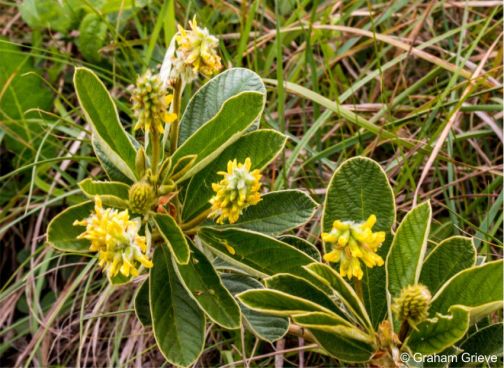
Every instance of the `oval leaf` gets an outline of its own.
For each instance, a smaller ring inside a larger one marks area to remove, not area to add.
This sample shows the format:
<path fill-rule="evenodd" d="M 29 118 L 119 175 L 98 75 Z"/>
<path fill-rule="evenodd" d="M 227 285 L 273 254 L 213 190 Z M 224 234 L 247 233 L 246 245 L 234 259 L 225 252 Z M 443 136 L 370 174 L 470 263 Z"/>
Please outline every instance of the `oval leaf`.
<path fill-rule="evenodd" d="M 212 183 L 219 182 L 223 177 L 216 172 L 226 170 L 228 161 L 236 159 L 239 162 L 244 162 L 247 157 L 251 157 L 251 170 L 263 168 L 271 162 L 284 147 L 286 140 L 285 136 L 273 130 L 258 130 L 244 135 L 226 149 L 210 164 L 192 178 L 188 186 L 185 197 L 182 218 L 184 222 L 189 220 L 202 211 L 210 207 L 209 200 L 215 194 L 211 187 Z"/>
<path fill-rule="evenodd" d="M 458 306 L 452 306 L 448 316 L 439 314 L 434 318 L 426 320 L 418 325 L 416 330 L 414 330 L 404 343 L 414 352 L 420 353 L 424 355 L 431 355 L 442 351 L 451 346 L 461 339 L 467 332 L 469 325 L 469 312 L 462 307 Z"/>
<path fill-rule="evenodd" d="M 83 239 L 77 239 L 78 234 L 79 235 L 86 230 L 84 226 L 73 226 L 74 221 L 88 218 L 94 207 L 94 203 L 88 201 L 68 208 L 52 219 L 48 226 L 47 237 L 48 244 L 61 251 L 70 252 L 89 252 L 90 243 L 89 240 Z"/>
<path fill-rule="evenodd" d="M 474 266 L 476 261 L 476 251 L 472 239 L 467 237 L 455 236 L 443 241 L 432 250 L 426 258 L 422 267 L 420 278 L 420 283 L 428 287 L 431 293 L 435 293 L 444 283 L 457 273 L 467 268 Z"/>
<path fill-rule="evenodd" d="M 364 157 L 357 157 L 345 161 L 335 172 L 328 187 L 324 205 L 322 220 L 322 231 L 327 232 L 332 228 L 333 220 L 350 220 L 358 222 L 365 221 L 372 213 L 378 217 L 373 230 L 387 232 L 387 238 L 377 253 L 384 259 L 388 251 L 391 235 L 391 229 L 395 222 L 395 202 L 393 192 L 385 173 L 379 164 L 372 160 Z M 375 328 L 382 321 L 387 311 L 387 304 L 385 296 L 386 287 L 384 267 L 375 267 L 371 269 L 364 268 L 364 276 L 362 282 L 364 297 L 364 303 Z"/>
<path fill-rule="evenodd" d="M 344 315 L 340 309 L 324 292 L 305 280 L 295 276 L 287 274 L 278 274 L 269 278 L 265 279 L 265 283 L 268 288 L 284 292 L 290 295 L 305 299 L 317 304 L 345 319 Z"/>
<path fill-rule="evenodd" d="M 114 182 L 94 181 L 88 178 L 79 183 L 79 186 L 84 194 L 89 198 L 93 200 L 96 195 L 99 195 L 105 205 L 117 208 L 129 208 L 128 199 L 129 201 L 128 194 L 129 186 L 121 182 Z"/>
<path fill-rule="evenodd" d="M 320 262 L 321 262 L 321 255 L 317 247 L 313 244 L 304 239 L 291 235 L 284 235 L 277 238 L 281 241 L 287 243 L 311 257 Z"/>
<path fill-rule="evenodd" d="M 134 301 L 135 313 L 137 317 L 143 326 L 150 326 L 152 323 L 150 307 L 149 298 L 149 281 L 145 280 L 138 288 Z"/>
<path fill-rule="evenodd" d="M 331 315 L 335 318 L 339 317 L 329 310 L 309 300 L 295 296 L 289 294 L 281 291 L 269 289 L 252 289 L 243 292 L 237 295 L 238 299 L 249 308 L 259 312 L 265 313 L 278 316 L 290 316 L 299 314 L 303 314 L 307 312 L 325 312 Z"/>
<path fill-rule="evenodd" d="M 503 356 L 503 347 L 504 325 L 502 322 L 487 326 L 482 328 L 472 334 L 460 345 L 460 349 L 472 356 L 480 355 L 480 356 L 484 355 L 489 356 L 494 355 L 499 356 Z"/>
<path fill-rule="evenodd" d="M 264 94 L 256 92 L 243 92 L 226 100 L 221 109 L 214 117 L 202 126 L 173 153 L 173 162 L 177 162 L 181 157 L 189 155 L 198 155 L 193 165 L 178 181 L 180 182 L 192 176 L 202 169 L 212 161 L 227 147 L 238 139 L 253 123 L 262 113 L 264 105 Z"/>
<path fill-rule="evenodd" d="M 235 229 L 223 229 L 203 228 L 199 233 L 199 237 L 221 258 L 226 261 L 247 270 L 252 274 L 260 276 L 269 275 L 273 275 L 277 273 L 289 273 L 304 276 L 310 276 L 301 266 L 314 262 L 314 259 L 310 257 L 288 244 L 277 240 L 269 236 L 247 230 Z"/>
<path fill-rule="evenodd" d="M 244 317 L 244 318 L 252 332 L 261 339 L 269 342 L 273 342 L 281 338 L 287 333 L 289 325 L 288 319 L 284 317 L 272 316 L 255 311 L 240 303 L 240 308 Z M 258 281 L 248 276 L 239 274 L 228 274 L 222 274 L 221 278 L 226 288 L 234 295 L 250 289 L 256 289 L 263 288 L 262 284 Z"/>
<path fill-rule="evenodd" d="M 189 263 L 185 265 L 178 265 L 174 264 L 175 269 L 185 287 L 196 302 L 211 320 L 225 328 L 232 329 L 239 328 L 240 324 L 240 310 L 238 305 L 230 293 L 223 285 L 217 273 L 205 255 L 195 247 L 191 246 L 192 257 Z"/>
<path fill-rule="evenodd" d="M 364 306 L 353 289 L 344 279 L 339 273 L 329 266 L 321 263 L 313 263 L 303 267 L 317 279 L 330 287 L 330 289 L 335 295 L 335 299 L 340 300 L 353 315 L 358 319 L 359 319 L 364 326 L 371 327 L 371 322 Z"/>
<path fill-rule="evenodd" d="M 189 245 L 182 231 L 171 216 L 163 214 L 154 214 L 153 219 L 163 239 L 173 254 L 178 264 L 185 264 L 189 263 L 190 253 Z"/>
<path fill-rule="evenodd" d="M 232 68 L 221 73 L 206 83 L 194 94 L 185 110 L 180 123 L 179 143 L 182 144 L 195 132 L 203 125 L 215 116 L 219 111 L 226 100 L 242 92 L 253 91 L 266 95 L 266 89 L 260 77 L 255 73 L 248 69 L 242 68 Z"/>
<path fill-rule="evenodd" d="M 447 282 L 442 287 L 433 297 L 430 309 L 430 313 L 437 313 L 446 314 L 452 305 L 462 305 L 470 308 L 471 319 L 476 319 L 497 309 L 502 308 L 503 292 L 502 273 L 503 275 L 503 264 L 502 260 L 498 260 L 462 271 L 455 275 Z"/>
<path fill-rule="evenodd" d="M 317 203 L 313 199 L 303 192 L 298 190 L 285 190 L 268 193 L 262 196 L 262 200 L 256 205 L 247 208 L 236 223 L 238 227 L 266 233 L 281 233 L 302 225 L 308 221 L 313 215 L 317 207 Z"/>
<path fill-rule="evenodd" d="M 392 298 L 398 297 L 402 289 L 409 285 L 414 285 L 418 282 L 424 257 L 426 251 L 428 235 L 429 235 L 432 212 L 431 207 L 429 202 L 425 202 L 412 209 L 404 218 L 398 228 L 391 245 L 385 264 L 387 275 L 387 288 Z"/>
<path fill-rule="evenodd" d="M 150 271 L 149 282 L 149 293 L 153 330 L 158 347 L 168 362 L 181 366 L 189 366 L 197 360 L 203 349 L 204 345 L 205 321 L 204 315 L 179 280 L 173 268 L 170 252 L 166 247 L 157 247 L 153 256 L 154 266 Z"/>
<path fill-rule="evenodd" d="M 111 97 L 106 88 L 93 71 L 80 67 L 75 69 L 74 78 L 74 84 L 78 99 L 87 121 L 92 127 L 93 135 L 95 139 L 100 147 L 101 155 L 105 154 L 109 159 L 113 167 L 129 179 L 134 181 L 136 179 L 135 172 L 135 163 L 136 151 L 120 122 L 116 107 Z M 99 159 L 100 155 L 96 152 Z"/>

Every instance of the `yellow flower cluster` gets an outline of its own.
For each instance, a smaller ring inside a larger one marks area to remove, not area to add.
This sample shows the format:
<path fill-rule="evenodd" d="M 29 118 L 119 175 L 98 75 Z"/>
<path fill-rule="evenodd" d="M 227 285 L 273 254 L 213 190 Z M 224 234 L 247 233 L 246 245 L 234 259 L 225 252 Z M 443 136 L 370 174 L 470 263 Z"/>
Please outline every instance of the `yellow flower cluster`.
<path fill-rule="evenodd" d="M 179 24 L 177 33 L 175 40 L 177 44 L 177 59 L 181 61 L 185 65 L 191 68 L 194 74 L 201 73 L 206 76 L 210 76 L 219 71 L 222 67 L 220 58 L 217 54 L 218 39 L 209 33 L 207 29 L 198 27 L 195 16 L 191 22 L 189 20 L 190 30 L 185 30 Z M 177 63 L 175 62 L 175 68 Z"/>
<path fill-rule="evenodd" d="M 78 239 L 88 239 L 91 243 L 89 250 L 98 253 L 99 264 L 106 272 L 109 278 L 116 276 L 119 272 L 126 277 L 132 276 L 136 276 L 140 273 L 137 268 L 140 264 L 147 268 L 151 268 L 153 264 L 145 254 L 147 249 L 145 237 L 138 235 L 141 223 L 139 218 L 130 220 L 128 210 L 120 211 L 108 208 L 103 210 L 101 198 L 97 195 L 95 198 L 95 211 L 88 218 L 74 222 L 73 226 L 85 226 L 86 230 L 78 236 Z"/>
<path fill-rule="evenodd" d="M 213 183 L 212 188 L 216 193 L 209 202 L 212 204 L 212 211 L 208 217 L 217 218 L 217 223 L 223 224 L 226 219 L 232 224 L 236 222 L 244 209 L 249 206 L 257 204 L 261 199 L 259 191 L 261 186 L 260 180 L 261 175 L 258 169 L 250 171 L 251 165 L 251 159 L 247 157 L 244 163 L 237 163 L 237 160 L 229 161 L 227 165 L 227 172 L 217 172 L 224 177 L 219 183 Z"/>
<path fill-rule="evenodd" d="M 141 128 L 146 132 L 156 129 L 161 134 L 164 130 L 164 125 L 171 123 L 176 120 L 177 115 L 169 112 L 169 107 L 173 99 L 173 95 L 167 93 L 165 88 L 162 86 L 162 82 L 158 74 L 153 75 L 149 69 L 146 73 L 138 78 L 132 94 L 133 109 L 137 120 L 134 130 Z"/>
<path fill-rule="evenodd" d="M 371 215 L 365 222 L 360 223 L 356 223 L 349 221 L 334 221 L 332 229 L 329 233 L 322 233 L 322 240 L 326 243 L 331 244 L 332 250 L 328 253 L 324 255 L 324 260 L 328 262 L 340 262 L 340 272 L 341 276 L 350 278 L 355 277 L 360 280 L 363 276 L 363 272 L 361 268 L 360 260 L 362 260 L 366 266 L 370 268 L 383 265 L 383 260 L 376 252 L 385 239 L 385 232 L 372 232 L 372 228 L 377 220 L 375 215 Z"/>

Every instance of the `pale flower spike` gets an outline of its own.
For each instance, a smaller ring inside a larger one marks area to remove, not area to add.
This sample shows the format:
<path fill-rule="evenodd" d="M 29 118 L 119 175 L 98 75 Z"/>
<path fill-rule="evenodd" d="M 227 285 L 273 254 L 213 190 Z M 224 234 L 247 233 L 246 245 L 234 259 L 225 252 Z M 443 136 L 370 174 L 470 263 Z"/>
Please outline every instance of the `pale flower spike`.
<path fill-rule="evenodd" d="M 165 125 L 171 123 L 176 120 L 177 115 L 169 111 L 169 109 L 173 99 L 173 95 L 167 93 L 166 89 L 163 85 L 158 74 L 153 74 L 148 69 L 146 73 L 138 78 L 132 93 L 133 110 L 137 120 L 134 130 L 143 129 L 146 133 L 155 130 L 159 133 L 163 133 Z"/>
<path fill-rule="evenodd" d="M 323 256 L 324 260 L 328 262 L 340 263 L 340 274 L 344 277 L 362 279 L 363 273 L 360 262 L 363 261 L 366 266 L 370 268 L 383 265 L 383 260 L 376 252 L 385 239 L 385 232 L 372 232 L 372 228 L 377 220 L 375 215 L 371 215 L 365 222 L 359 223 L 355 223 L 351 221 L 342 221 L 338 220 L 334 221 L 332 229 L 329 233 L 322 233 L 322 240 L 331 245 L 332 250 Z"/>
<path fill-rule="evenodd" d="M 138 234 L 141 226 L 140 218 L 135 218 L 130 220 L 128 210 L 119 211 L 111 208 L 103 209 L 100 197 L 96 195 L 94 212 L 87 218 L 73 223 L 74 226 L 85 226 L 86 230 L 78 236 L 78 239 L 88 239 L 91 243 L 89 250 L 93 252 L 98 252 L 99 264 L 110 279 L 121 273 L 124 277 L 138 276 L 139 272 L 138 268 L 140 264 L 147 268 L 151 268 L 153 264 L 146 254 L 147 248 L 145 237 Z"/>
<path fill-rule="evenodd" d="M 216 193 L 210 200 L 212 207 L 209 217 L 213 218 L 217 218 L 217 223 L 223 224 L 226 219 L 231 224 L 236 222 L 244 209 L 249 206 L 257 204 L 261 199 L 259 191 L 261 186 L 260 180 L 261 175 L 258 169 L 250 171 L 252 164 L 250 158 L 247 157 L 244 163 L 237 163 L 237 160 L 229 161 L 227 167 L 227 172 L 217 172 L 224 177 L 219 183 L 212 183 L 212 190 Z"/>

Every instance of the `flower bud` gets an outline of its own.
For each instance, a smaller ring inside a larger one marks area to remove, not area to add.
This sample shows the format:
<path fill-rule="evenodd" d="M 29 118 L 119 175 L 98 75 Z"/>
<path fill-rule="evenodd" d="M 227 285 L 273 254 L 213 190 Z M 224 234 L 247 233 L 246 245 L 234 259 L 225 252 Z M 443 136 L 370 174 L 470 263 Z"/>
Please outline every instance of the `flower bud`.
<path fill-rule="evenodd" d="M 145 182 L 137 182 L 130 187 L 129 192 L 129 204 L 132 211 L 138 213 L 142 214 L 147 213 L 152 206 L 154 201 L 154 191 L 151 185 Z"/>
<path fill-rule="evenodd" d="M 430 306 L 431 294 L 425 285 L 417 284 L 415 285 L 410 285 L 401 290 L 400 295 L 394 301 L 392 309 L 400 321 L 408 321 L 410 325 L 414 326 L 423 321 L 428 317 L 428 310 Z"/>

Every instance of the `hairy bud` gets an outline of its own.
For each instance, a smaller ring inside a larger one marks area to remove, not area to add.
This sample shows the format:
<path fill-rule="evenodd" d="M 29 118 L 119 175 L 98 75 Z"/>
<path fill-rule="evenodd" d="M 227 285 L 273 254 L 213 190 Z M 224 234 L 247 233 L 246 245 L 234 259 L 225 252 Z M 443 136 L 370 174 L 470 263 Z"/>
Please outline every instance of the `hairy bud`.
<path fill-rule="evenodd" d="M 154 200 L 154 191 L 151 185 L 145 182 L 137 182 L 130 187 L 129 192 L 129 201 L 130 207 L 133 212 L 144 214 L 152 207 Z"/>
<path fill-rule="evenodd" d="M 392 309 L 400 321 L 408 321 L 410 325 L 414 326 L 423 321 L 428 317 L 428 310 L 430 306 L 431 294 L 429 290 L 424 285 L 419 284 L 408 286 L 401 290 L 400 296 L 395 299 Z"/>

